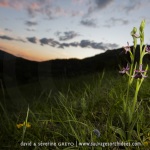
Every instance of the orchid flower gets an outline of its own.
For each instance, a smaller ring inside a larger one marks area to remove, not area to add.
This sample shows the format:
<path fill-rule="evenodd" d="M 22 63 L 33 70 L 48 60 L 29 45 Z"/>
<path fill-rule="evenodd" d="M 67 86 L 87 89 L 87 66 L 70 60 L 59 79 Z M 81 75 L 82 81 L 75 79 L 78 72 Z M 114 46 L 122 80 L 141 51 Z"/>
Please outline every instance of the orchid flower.
<path fill-rule="evenodd" d="M 141 38 L 139 37 L 141 36 L 136 33 L 137 31 L 137 29 L 138 28 L 134 27 L 131 33 L 131 36 L 134 38 Z"/>
<path fill-rule="evenodd" d="M 140 38 L 140 35 L 139 35 L 135 33 L 136 34 L 132 34 L 133 37 L 136 38 Z"/>
<path fill-rule="evenodd" d="M 127 46 L 125 46 L 123 47 L 125 51 L 125 53 L 126 55 L 129 50 L 130 52 L 130 49 L 129 42 L 127 42 Z"/>
<path fill-rule="evenodd" d="M 132 77 L 136 78 L 134 79 L 141 78 L 139 79 L 144 78 L 148 77 L 144 75 L 144 72 L 147 72 L 144 70 L 142 70 L 142 63 L 139 67 L 139 70 L 135 70 L 136 73 L 132 76 Z"/>
<path fill-rule="evenodd" d="M 122 70 L 118 72 L 121 73 L 123 75 L 127 73 L 128 74 L 129 69 L 130 69 L 127 63 L 127 66 L 122 68 Z"/>
<path fill-rule="evenodd" d="M 146 51 L 148 53 L 150 53 L 150 46 L 146 46 L 145 52 Z"/>

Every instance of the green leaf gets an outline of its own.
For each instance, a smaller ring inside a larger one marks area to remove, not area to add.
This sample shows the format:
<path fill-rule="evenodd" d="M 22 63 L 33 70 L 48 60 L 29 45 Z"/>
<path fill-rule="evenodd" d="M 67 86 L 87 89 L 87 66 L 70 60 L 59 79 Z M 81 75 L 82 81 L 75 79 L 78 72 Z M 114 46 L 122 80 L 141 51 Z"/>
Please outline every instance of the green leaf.
<path fill-rule="evenodd" d="M 122 138 L 126 139 L 126 136 L 125 131 L 124 131 L 120 128 L 114 126 L 110 126 L 110 130 L 111 128 L 115 133 L 119 134 Z"/>

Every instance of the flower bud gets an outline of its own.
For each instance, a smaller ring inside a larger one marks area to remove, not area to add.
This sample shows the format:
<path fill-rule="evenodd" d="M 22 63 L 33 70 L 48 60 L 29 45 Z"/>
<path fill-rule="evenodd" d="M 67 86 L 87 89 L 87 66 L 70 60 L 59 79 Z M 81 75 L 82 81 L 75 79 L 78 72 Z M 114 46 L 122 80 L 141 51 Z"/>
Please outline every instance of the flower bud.
<path fill-rule="evenodd" d="M 137 31 L 137 28 L 135 26 L 131 32 L 131 36 L 135 35 Z"/>
<path fill-rule="evenodd" d="M 137 28 L 135 26 L 133 29 L 133 30 L 134 35 L 137 31 Z"/>
<path fill-rule="evenodd" d="M 145 21 L 144 19 L 141 23 L 140 28 L 139 28 L 141 32 L 143 32 L 145 27 Z"/>

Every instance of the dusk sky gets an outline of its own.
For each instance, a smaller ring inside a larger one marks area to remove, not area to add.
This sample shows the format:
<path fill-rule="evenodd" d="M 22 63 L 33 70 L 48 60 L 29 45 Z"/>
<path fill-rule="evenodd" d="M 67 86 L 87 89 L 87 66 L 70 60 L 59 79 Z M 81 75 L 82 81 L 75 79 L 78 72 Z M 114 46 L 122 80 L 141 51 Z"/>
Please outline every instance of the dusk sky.
<path fill-rule="evenodd" d="M 128 41 L 130 45 L 133 45 L 132 38 L 130 35 L 130 33 L 133 27 L 139 27 L 141 21 L 145 19 L 146 23 L 145 34 L 145 44 L 150 44 L 150 1 L 148 0 L 76 0 L 0 0 L 0 49 L 15 55 L 21 57 L 31 60 L 41 61 L 59 58 L 77 58 L 81 59 L 87 57 L 93 56 L 100 53 L 104 52 L 109 49 L 116 49 L 126 45 Z"/>

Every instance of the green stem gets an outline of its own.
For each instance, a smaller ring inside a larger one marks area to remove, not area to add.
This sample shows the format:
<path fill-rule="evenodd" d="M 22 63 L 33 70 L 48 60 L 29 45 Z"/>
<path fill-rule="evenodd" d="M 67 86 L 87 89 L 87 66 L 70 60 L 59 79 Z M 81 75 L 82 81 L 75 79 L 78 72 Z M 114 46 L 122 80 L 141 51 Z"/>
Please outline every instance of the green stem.
<path fill-rule="evenodd" d="M 139 87 L 140 81 L 140 79 L 137 79 L 136 88 L 134 97 L 133 101 L 132 110 L 132 118 L 133 116 L 133 115 L 137 101 L 137 98 L 140 86 Z"/>
<path fill-rule="evenodd" d="M 128 81 L 127 89 L 126 102 L 126 107 L 128 105 L 127 102 L 128 102 L 129 94 L 130 86 L 132 83 L 131 79 L 132 81 L 132 77 L 131 77 L 133 73 L 133 68 L 135 59 L 134 55 L 135 57 L 135 52 L 137 44 L 137 39 L 135 38 L 133 38 L 134 42 L 133 53 L 132 55 L 132 52 L 130 53 L 131 63 L 130 71 Z M 125 111 L 126 113 L 126 109 L 125 107 Z"/>

